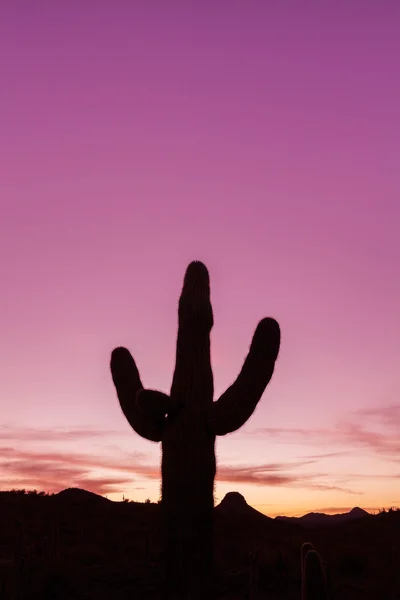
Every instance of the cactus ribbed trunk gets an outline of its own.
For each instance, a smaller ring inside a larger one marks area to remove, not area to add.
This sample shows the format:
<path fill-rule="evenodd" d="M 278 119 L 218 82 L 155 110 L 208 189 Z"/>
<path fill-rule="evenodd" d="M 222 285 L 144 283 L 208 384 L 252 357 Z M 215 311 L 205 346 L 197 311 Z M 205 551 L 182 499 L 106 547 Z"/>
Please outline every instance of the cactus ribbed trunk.
<path fill-rule="evenodd" d="M 305 554 L 304 559 L 302 577 L 302 600 L 327 600 L 327 587 L 326 578 L 321 558 L 317 551 L 311 549 Z"/>
<path fill-rule="evenodd" d="M 280 330 L 275 320 L 268 318 L 261 321 L 254 335 L 248 356 L 237 379 L 217 401 L 213 402 L 213 378 L 210 356 L 210 334 L 213 324 L 208 270 L 201 262 L 195 261 L 187 268 L 179 304 L 179 321 L 175 369 L 170 395 L 157 391 L 144 389 L 134 360 L 126 348 L 117 348 L 112 352 L 111 369 L 122 411 L 135 431 L 149 440 L 162 442 L 162 497 L 161 504 L 166 576 L 164 594 L 165 600 L 202 600 L 212 598 L 213 533 L 214 482 L 216 471 L 215 448 L 215 435 L 224 435 L 241 427 L 252 414 L 272 375 L 280 344 Z"/>
<path fill-rule="evenodd" d="M 172 439 L 163 441 L 162 476 L 162 525 L 164 534 L 166 563 L 166 599 L 171 600 L 194 600 L 211 597 L 211 582 L 213 535 L 213 493 L 215 472 L 216 468 L 213 437 L 209 438 L 205 435 L 203 440 L 199 439 L 197 443 L 184 436 L 180 445 L 176 444 Z M 190 431 L 190 418 L 186 422 Z"/>
<path fill-rule="evenodd" d="M 214 481 L 216 469 L 215 452 L 215 436 L 209 432 L 207 424 L 207 410 L 213 402 L 213 377 L 210 354 L 210 332 L 213 323 L 208 276 L 204 269 L 196 267 L 186 275 L 179 305 L 179 327 L 177 343 L 175 369 L 170 396 L 172 405 L 177 409 L 167 416 L 162 441 L 162 499 L 161 503 L 162 523 L 166 545 L 166 597 L 170 600 L 198 600 L 211 597 L 212 533 L 214 497 Z"/>

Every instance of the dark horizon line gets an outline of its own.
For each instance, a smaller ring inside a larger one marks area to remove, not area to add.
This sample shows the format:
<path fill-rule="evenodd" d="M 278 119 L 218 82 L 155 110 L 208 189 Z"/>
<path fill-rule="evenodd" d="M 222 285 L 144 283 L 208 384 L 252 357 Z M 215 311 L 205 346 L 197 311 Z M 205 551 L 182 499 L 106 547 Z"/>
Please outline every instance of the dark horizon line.
<path fill-rule="evenodd" d="M 355 509 L 361 509 L 373 517 L 377 514 L 394 511 L 395 512 L 400 511 L 400 507 L 395 506 L 385 507 L 372 507 L 364 508 L 361 506 L 345 507 L 337 507 L 338 510 L 344 510 L 344 512 L 331 513 L 330 510 L 336 510 L 336 507 L 309 510 L 303 514 L 297 516 L 293 515 L 289 516 L 283 514 L 279 514 L 271 517 L 265 513 L 258 511 L 256 507 L 267 506 L 266 504 L 257 504 L 251 505 L 244 499 L 246 505 L 263 515 L 273 519 L 285 518 L 288 519 L 299 519 L 311 515 L 335 516 L 348 514 Z M 148 498 L 144 501 L 134 500 L 125 497 L 121 500 L 115 500 L 108 498 L 108 494 L 99 494 L 83 488 L 74 487 L 70 487 L 54 492 L 46 492 L 45 490 L 27 489 L 24 488 L 0 489 L 0 494 L 5 493 L 11 493 L 24 495 L 46 497 L 58 495 L 69 490 L 73 491 L 77 490 L 103 498 L 113 503 L 151 504 L 159 504 L 162 500 L 153 501 Z M 227 492 L 221 501 L 215 504 L 214 508 L 218 507 L 227 495 L 235 492 Z M 110 492 L 113 493 L 121 493 L 119 492 Z M 327 510 L 330 512 L 325 512 Z"/>

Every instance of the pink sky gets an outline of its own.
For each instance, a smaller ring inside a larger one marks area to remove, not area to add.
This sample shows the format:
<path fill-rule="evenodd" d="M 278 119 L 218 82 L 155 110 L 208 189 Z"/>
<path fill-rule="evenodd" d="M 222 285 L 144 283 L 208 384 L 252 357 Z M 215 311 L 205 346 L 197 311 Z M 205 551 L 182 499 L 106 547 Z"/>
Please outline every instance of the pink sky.
<path fill-rule="evenodd" d="M 112 347 L 125 344 L 135 356 L 145 385 L 168 391 L 172 377 L 177 326 L 177 303 L 185 269 L 190 260 L 203 260 L 210 270 L 215 321 L 211 343 L 217 395 L 235 379 L 259 319 L 273 315 L 282 328 L 282 347 L 273 378 L 252 419 L 239 431 L 218 441 L 217 500 L 230 490 L 240 491 L 251 505 L 268 514 L 301 514 L 310 510 L 400 505 L 400 241 L 400 154 L 399 5 L 389 0 L 321 2 L 205 1 L 200 3 L 108 0 L 33 3 L 4 1 L 0 10 L 1 89 L 0 94 L 0 318 L 0 488 L 22 487 L 55 491 L 73 485 L 113 497 L 158 500 L 160 447 L 135 435 L 122 415 L 108 369 Z"/>

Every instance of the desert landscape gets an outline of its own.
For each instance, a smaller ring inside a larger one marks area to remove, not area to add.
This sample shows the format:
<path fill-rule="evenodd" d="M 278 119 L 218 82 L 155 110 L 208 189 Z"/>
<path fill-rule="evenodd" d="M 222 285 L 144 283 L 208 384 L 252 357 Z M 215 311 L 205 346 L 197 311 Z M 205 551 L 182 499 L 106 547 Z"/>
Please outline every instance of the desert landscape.
<path fill-rule="evenodd" d="M 0 544 L 2 599 L 66 598 L 79 600 L 97 598 L 158 600 L 161 594 L 162 582 L 162 554 L 159 530 L 159 504 L 149 502 L 139 503 L 126 500 L 118 503 L 82 489 L 67 489 L 55 494 L 14 491 L 0 493 L 1 528 Z M 323 559 L 328 581 L 328 598 L 335 600 L 369 599 L 394 600 L 400 598 L 399 567 L 397 548 L 400 535 L 400 510 L 392 509 L 371 515 L 358 508 L 344 515 L 317 515 L 312 513 L 301 518 L 269 518 L 248 505 L 241 493 L 231 492 L 215 508 L 215 581 L 216 597 L 221 600 L 269 599 L 276 600 L 301 599 L 301 572 L 300 547 L 305 542 L 311 542 Z"/>

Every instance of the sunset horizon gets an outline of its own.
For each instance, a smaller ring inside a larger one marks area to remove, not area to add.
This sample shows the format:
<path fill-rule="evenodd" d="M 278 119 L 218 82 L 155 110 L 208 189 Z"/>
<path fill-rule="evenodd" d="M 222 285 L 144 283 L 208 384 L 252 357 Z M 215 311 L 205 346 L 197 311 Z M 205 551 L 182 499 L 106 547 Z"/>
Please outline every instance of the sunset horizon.
<path fill-rule="evenodd" d="M 153 452 L 129 451 L 130 438 L 134 436 L 130 429 L 117 431 L 96 430 L 85 426 L 72 429 L 55 428 L 47 431 L 37 428 L 21 430 L 19 443 L 35 449 L 17 451 L 10 447 L 17 437 L 15 429 L 11 426 L 0 426 L 0 437 L 2 441 L 3 469 L 1 492 L 16 489 L 43 491 L 47 493 L 56 493 L 68 488 L 81 488 L 106 497 L 114 501 L 120 501 L 124 497 L 137 502 L 151 501 L 156 503 L 160 498 L 160 449 L 157 444 L 149 444 Z M 324 483 L 327 475 L 307 472 L 304 467 L 335 458 L 351 456 L 354 461 L 361 452 L 356 450 L 366 443 L 378 454 L 390 452 L 392 444 L 397 444 L 397 440 L 385 439 L 384 435 L 352 426 L 351 422 L 341 422 L 336 429 L 316 431 L 268 429 L 272 439 L 281 438 L 282 450 L 288 443 L 288 436 L 308 438 L 308 445 L 301 444 L 303 451 L 301 456 L 288 453 L 287 462 L 228 465 L 218 462 L 215 492 L 215 506 L 228 492 L 236 491 L 244 496 L 248 504 L 267 516 L 301 516 L 310 512 L 333 514 L 350 511 L 353 507 L 359 507 L 370 513 L 399 506 L 393 493 L 387 496 L 377 495 L 383 501 L 373 504 L 366 499 L 362 486 L 363 481 L 390 483 L 391 477 L 378 472 L 374 474 L 346 474 L 346 478 L 358 482 L 358 490 L 344 487 L 344 476 L 338 472 L 334 485 Z M 51 449 L 54 441 L 62 442 L 73 450 L 74 440 L 89 441 L 99 449 L 113 448 L 115 456 L 111 459 L 105 453 L 80 455 L 75 452 L 58 452 Z M 383 423 L 400 417 L 398 407 L 381 408 L 378 415 Z M 262 432 L 247 427 L 229 437 L 237 436 L 245 441 L 249 435 L 261 437 Z M 315 451 L 322 439 L 325 446 L 327 436 L 331 437 L 332 451 L 321 453 Z M 351 499 L 347 504 L 338 502 L 323 503 L 323 498 L 331 498 L 335 497 Z M 335 450 L 338 444 L 347 444 L 348 450 Z M 268 502 L 268 495 L 285 499 Z M 303 501 L 288 502 L 288 498 L 300 497 Z M 14 474 L 7 483 L 7 473 Z M 306 447 L 315 453 L 306 454 Z M 310 502 L 310 496 L 320 501 Z M 112 443 L 119 440 L 119 446 Z M 314 441 L 310 443 L 310 437 L 314 437 Z M 159 460 L 155 460 L 158 452 Z"/>
<path fill-rule="evenodd" d="M 109 494 L 105 493 L 98 493 L 88 489 L 76 487 L 61 487 L 60 490 L 51 492 L 34 488 L 28 489 L 24 488 L 20 489 L 15 488 L 9 489 L 1 489 L 0 493 L 20 494 L 36 496 L 56 496 L 59 494 L 67 492 L 82 492 L 92 494 L 99 496 L 114 503 L 153 504 L 160 504 L 161 498 L 154 500 L 148 498 L 139 501 L 128 497 L 124 494 L 120 495 L 116 493 Z M 395 506 L 387 507 L 365 507 L 356 505 L 344 507 L 325 507 L 307 510 L 306 512 L 296 512 L 285 514 L 280 512 L 274 513 L 267 513 L 261 509 L 262 505 L 249 505 L 244 497 L 247 506 L 255 509 L 262 514 L 270 518 L 285 517 L 298 518 L 314 514 L 331 515 L 341 515 L 350 513 L 359 509 L 372 516 L 382 512 L 398 511 L 400 508 Z M 225 498 L 231 494 L 241 494 L 233 489 L 222 498 L 215 502 L 215 507 L 219 506 Z"/>

